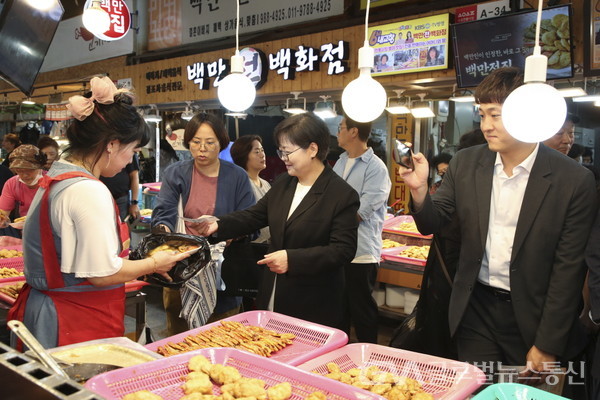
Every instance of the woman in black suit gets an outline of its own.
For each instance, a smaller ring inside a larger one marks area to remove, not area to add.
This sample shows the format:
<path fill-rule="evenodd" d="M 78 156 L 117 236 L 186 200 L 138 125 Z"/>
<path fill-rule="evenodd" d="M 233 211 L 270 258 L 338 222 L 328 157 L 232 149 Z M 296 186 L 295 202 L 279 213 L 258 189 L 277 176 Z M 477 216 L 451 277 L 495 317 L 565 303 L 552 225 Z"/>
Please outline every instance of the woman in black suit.
<path fill-rule="evenodd" d="M 267 265 L 257 297 L 257 307 L 333 327 L 341 327 L 344 303 L 344 279 L 343 266 L 351 261 L 356 250 L 359 198 L 357 193 L 324 162 L 328 151 L 329 131 L 324 122 L 312 114 L 300 114 L 284 120 L 276 127 L 274 135 L 278 148 L 277 153 L 286 165 L 287 174 L 283 174 L 274 183 L 270 191 L 253 207 L 219 217 L 219 221 L 202 226 L 204 235 L 216 234 L 220 240 L 239 237 L 269 226 L 271 234 L 269 253 L 257 263 Z"/>

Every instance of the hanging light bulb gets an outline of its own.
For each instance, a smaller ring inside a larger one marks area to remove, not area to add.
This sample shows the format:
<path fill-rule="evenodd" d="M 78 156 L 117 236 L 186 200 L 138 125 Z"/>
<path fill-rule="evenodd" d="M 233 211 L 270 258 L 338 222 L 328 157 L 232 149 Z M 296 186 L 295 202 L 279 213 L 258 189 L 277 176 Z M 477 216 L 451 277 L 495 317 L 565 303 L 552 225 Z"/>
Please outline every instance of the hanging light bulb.
<path fill-rule="evenodd" d="M 374 49 L 369 46 L 368 40 L 368 20 L 370 5 L 370 0 L 368 0 L 366 8 L 365 27 L 365 38 L 363 46 L 359 50 L 358 59 L 359 77 L 348 84 L 343 91 L 341 101 L 344 112 L 352 119 L 358 122 L 368 122 L 372 121 L 381 115 L 386 105 L 387 97 L 385 90 L 379 82 L 373 79 L 371 75 L 371 70 L 374 65 Z"/>
<path fill-rule="evenodd" d="M 110 29 L 110 15 L 105 10 L 101 8 L 101 0 L 91 0 L 91 6 L 85 9 L 82 16 L 82 21 L 85 28 L 92 33 L 96 35 L 104 33 Z"/>
<path fill-rule="evenodd" d="M 239 1 L 236 1 L 237 5 L 236 34 L 236 46 L 235 55 L 231 57 L 231 67 L 230 74 L 221 81 L 217 89 L 217 93 L 219 100 L 224 107 L 229 110 L 235 112 L 242 112 L 249 108 L 253 103 L 256 96 L 256 89 L 254 84 L 244 73 L 244 58 L 239 53 Z"/>
<path fill-rule="evenodd" d="M 546 140 L 558 132 L 564 123 L 567 112 L 566 102 L 558 90 L 546 83 L 547 57 L 541 54 L 541 49 L 539 44 L 542 9 L 542 0 L 539 0 L 534 50 L 532 55 L 527 57 L 525 64 L 524 84 L 509 94 L 502 107 L 502 121 L 508 133 L 516 139 L 523 142 L 534 143 Z"/>

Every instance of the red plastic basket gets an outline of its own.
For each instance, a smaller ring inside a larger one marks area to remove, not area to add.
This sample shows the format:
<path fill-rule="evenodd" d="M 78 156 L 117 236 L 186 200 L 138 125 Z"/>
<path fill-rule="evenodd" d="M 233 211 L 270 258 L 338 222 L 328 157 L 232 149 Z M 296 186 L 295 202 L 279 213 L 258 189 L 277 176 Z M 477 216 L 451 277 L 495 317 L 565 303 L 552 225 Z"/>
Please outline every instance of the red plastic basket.
<path fill-rule="evenodd" d="M 420 259 L 402 256 L 399 254 L 403 251 L 412 246 L 401 246 L 399 247 L 395 247 L 382 250 L 381 256 L 384 260 L 411 264 L 419 266 L 425 266 L 427 261 L 427 260 Z"/>
<path fill-rule="evenodd" d="M 298 365 L 313 358 L 343 346 L 348 342 L 348 336 L 343 331 L 281 314 L 267 311 L 250 311 L 224 319 L 224 321 L 236 321 L 246 325 L 257 326 L 283 333 L 293 333 L 296 337 L 291 344 L 273 354 L 270 358 L 291 365 Z M 221 325 L 220 321 L 212 323 L 144 346 L 153 351 L 157 351 L 158 347 L 171 342 L 177 343 L 183 341 L 185 337 Z"/>
<path fill-rule="evenodd" d="M 268 387 L 283 382 L 289 382 L 292 386 L 292 395 L 289 399 L 296 400 L 303 399 L 314 391 L 320 391 L 327 395 L 327 400 L 353 400 L 382 399 L 382 397 L 366 392 L 361 389 L 310 373 L 282 363 L 253 354 L 230 348 L 212 348 L 198 350 L 134 366 L 107 372 L 88 380 L 85 386 L 108 400 L 118 400 L 127 394 L 142 390 L 148 390 L 160 396 L 165 400 L 176 400 L 181 398 L 184 394 L 181 387 L 184 382 L 183 377 L 189 373 L 188 360 L 194 356 L 202 354 L 212 362 L 237 368 L 243 377 L 263 379 Z M 216 396 L 221 393 L 218 385 L 213 385 L 213 392 Z"/>
<path fill-rule="evenodd" d="M 401 215 L 384 221 L 383 226 L 383 232 L 399 234 L 404 236 L 408 236 L 420 238 L 424 238 L 431 239 L 434 235 L 423 235 L 418 232 L 413 232 L 396 229 L 395 227 L 402 223 L 407 222 L 407 223 L 414 222 L 413 216 L 408 215 Z"/>
<path fill-rule="evenodd" d="M 352 368 L 363 368 L 373 365 L 384 371 L 400 376 L 405 376 L 419 381 L 423 387 L 424 391 L 433 395 L 435 399 L 453 400 L 463 400 L 486 381 L 486 377 L 482 371 L 473 365 L 457 361 L 409 351 L 372 344 L 356 343 L 344 347 L 323 355 L 298 366 L 300 369 L 311 372 L 315 371 L 322 375 L 329 372 L 326 366 L 330 361 L 339 365 L 341 371 L 344 372 Z"/>

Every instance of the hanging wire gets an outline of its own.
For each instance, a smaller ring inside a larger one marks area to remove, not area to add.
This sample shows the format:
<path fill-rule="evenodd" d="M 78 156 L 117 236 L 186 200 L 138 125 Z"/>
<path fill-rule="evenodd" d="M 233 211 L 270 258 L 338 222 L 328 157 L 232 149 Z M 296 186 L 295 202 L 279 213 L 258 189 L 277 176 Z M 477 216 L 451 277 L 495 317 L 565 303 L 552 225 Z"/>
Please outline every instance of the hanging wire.
<path fill-rule="evenodd" d="M 365 37 L 364 41 L 366 42 L 368 39 L 368 24 L 369 16 L 370 4 L 370 0 L 367 0 L 366 8 L 365 23 Z"/>

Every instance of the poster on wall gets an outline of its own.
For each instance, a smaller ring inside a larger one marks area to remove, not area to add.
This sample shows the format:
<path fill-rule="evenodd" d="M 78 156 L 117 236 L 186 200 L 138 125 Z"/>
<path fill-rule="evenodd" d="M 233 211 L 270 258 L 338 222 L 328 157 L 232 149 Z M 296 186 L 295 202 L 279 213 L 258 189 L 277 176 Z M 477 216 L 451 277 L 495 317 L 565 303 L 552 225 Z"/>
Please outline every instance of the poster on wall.
<path fill-rule="evenodd" d="M 530 11 L 493 18 L 452 25 L 451 29 L 454 48 L 454 61 L 458 86 L 462 88 L 476 86 L 488 75 L 494 70 L 503 67 L 515 67 L 524 68 L 526 57 L 532 54 L 535 42 L 535 35 L 537 11 Z M 573 76 L 573 68 L 571 34 L 571 9 L 569 5 L 563 5 L 543 10 L 541 23 L 540 38 L 541 53 L 548 57 L 547 79 L 569 78 Z"/>
<path fill-rule="evenodd" d="M 375 49 L 374 64 L 372 75 L 376 76 L 444 69 L 448 68 L 449 18 L 449 14 L 443 14 L 434 16 L 370 27 L 368 32 L 369 38 L 369 45 Z"/>
<path fill-rule="evenodd" d="M 584 72 L 584 76 L 595 76 L 600 75 L 600 6 L 599 8 L 596 1 L 585 0 L 584 5 Z"/>

